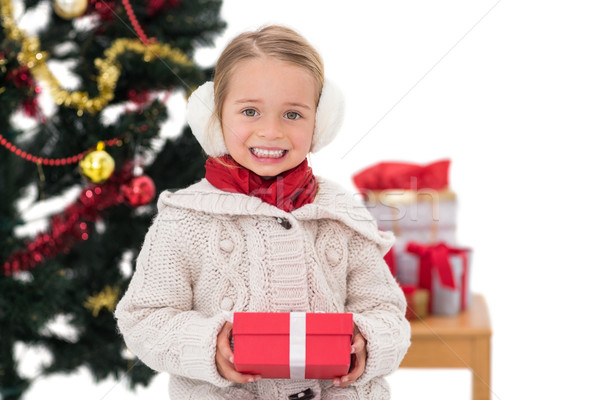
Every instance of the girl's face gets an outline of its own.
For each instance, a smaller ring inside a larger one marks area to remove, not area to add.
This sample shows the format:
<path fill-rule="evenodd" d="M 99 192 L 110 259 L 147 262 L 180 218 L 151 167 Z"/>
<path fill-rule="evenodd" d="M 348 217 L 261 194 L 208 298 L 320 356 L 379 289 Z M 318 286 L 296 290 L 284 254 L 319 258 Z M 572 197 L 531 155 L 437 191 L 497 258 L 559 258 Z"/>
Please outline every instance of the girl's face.
<path fill-rule="evenodd" d="M 298 165 L 305 159 L 310 149 L 315 125 L 317 89 L 317 83 L 311 74 L 305 69 L 294 64 L 269 57 L 263 57 L 248 60 L 241 63 L 233 70 L 227 95 L 222 106 L 222 126 L 225 143 L 230 154 L 239 164 L 263 177 L 273 177 Z"/>

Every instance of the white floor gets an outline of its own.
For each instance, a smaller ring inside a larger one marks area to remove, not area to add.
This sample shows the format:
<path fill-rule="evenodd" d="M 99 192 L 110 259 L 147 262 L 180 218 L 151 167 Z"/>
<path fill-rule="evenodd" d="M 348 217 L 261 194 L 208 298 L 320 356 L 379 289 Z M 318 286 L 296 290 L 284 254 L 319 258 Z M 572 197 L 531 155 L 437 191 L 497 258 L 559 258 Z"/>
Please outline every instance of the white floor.
<path fill-rule="evenodd" d="M 135 393 L 128 389 L 124 384 L 111 380 L 96 385 L 88 373 L 83 371 L 79 374 L 67 376 L 57 376 L 39 381 L 27 393 L 23 400 L 48 400 L 50 393 L 53 400 L 60 393 L 60 400 L 159 400 L 164 400 L 168 399 L 167 386 L 168 376 L 160 373 L 153 381 L 150 387 L 138 389 Z M 429 370 L 401 369 L 389 376 L 388 381 L 392 389 L 392 399 L 429 400 L 437 399 L 452 400 L 469 400 L 471 396 L 471 375 L 467 369 L 433 369 Z"/>

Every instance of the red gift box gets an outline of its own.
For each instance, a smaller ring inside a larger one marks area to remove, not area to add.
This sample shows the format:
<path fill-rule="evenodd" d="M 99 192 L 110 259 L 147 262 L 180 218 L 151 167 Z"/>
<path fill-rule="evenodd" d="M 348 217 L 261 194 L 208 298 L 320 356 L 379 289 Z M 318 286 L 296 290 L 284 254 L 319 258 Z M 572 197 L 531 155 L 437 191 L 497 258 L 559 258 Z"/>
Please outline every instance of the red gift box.
<path fill-rule="evenodd" d="M 242 373 L 257 374 L 264 378 L 291 379 L 329 379 L 345 375 L 349 371 L 353 324 L 352 313 L 309 313 L 293 312 L 291 313 L 234 313 L 233 328 L 234 350 L 234 364 L 237 371 Z"/>
<path fill-rule="evenodd" d="M 452 247 L 442 242 L 431 244 L 422 244 L 414 242 L 409 242 L 406 247 L 406 251 L 415 255 L 419 258 L 418 275 L 418 286 L 430 291 L 429 305 L 429 312 L 433 314 L 453 315 L 468 308 L 470 301 L 469 276 L 469 259 L 470 249 Z M 461 271 L 456 273 L 455 266 Z M 453 266 L 453 261 L 457 263 Z"/>

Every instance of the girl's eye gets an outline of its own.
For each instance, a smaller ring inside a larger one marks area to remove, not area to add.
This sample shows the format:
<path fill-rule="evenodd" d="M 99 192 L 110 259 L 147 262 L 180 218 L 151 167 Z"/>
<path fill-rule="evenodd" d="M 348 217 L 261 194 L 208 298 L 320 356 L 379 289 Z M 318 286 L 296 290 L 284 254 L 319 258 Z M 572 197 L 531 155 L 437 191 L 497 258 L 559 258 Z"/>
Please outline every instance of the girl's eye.
<path fill-rule="evenodd" d="M 242 111 L 243 114 L 249 117 L 252 117 L 257 116 L 257 111 L 253 109 L 247 109 Z"/>
<path fill-rule="evenodd" d="M 285 118 L 293 120 L 299 119 L 301 115 L 296 112 L 290 111 L 285 114 Z"/>

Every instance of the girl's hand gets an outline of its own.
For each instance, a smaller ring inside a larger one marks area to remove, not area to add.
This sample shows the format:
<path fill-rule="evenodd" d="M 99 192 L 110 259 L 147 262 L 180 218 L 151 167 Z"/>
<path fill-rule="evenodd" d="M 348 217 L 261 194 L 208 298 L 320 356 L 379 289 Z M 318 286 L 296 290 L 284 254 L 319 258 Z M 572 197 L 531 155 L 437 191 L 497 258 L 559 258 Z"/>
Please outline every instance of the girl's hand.
<path fill-rule="evenodd" d="M 260 375 L 242 374 L 235 370 L 233 363 L 233 353 L 230 346 L 230 341 L 232 330 L 232 325 L 230 322 L 226 322 L 217 336 L 217 349 L 215 357 L 216 366 L 219 373 L 223 378 L 235 383 L 248 383 L 255 382 L 261 379 Z"/>
<path fill-rule="evenodd" d="M 355 326 L 351 352 L 351 364 L 350 369 L 347 375 L 333 379 L 333 385 L 337 387 L 345 387 L 350 385 L 356 381 L 364 372 L 366 364 L 367 354 L 366 345 L 366 341 L 356 326 Z"/>

